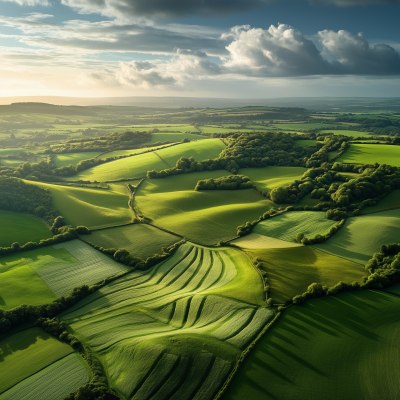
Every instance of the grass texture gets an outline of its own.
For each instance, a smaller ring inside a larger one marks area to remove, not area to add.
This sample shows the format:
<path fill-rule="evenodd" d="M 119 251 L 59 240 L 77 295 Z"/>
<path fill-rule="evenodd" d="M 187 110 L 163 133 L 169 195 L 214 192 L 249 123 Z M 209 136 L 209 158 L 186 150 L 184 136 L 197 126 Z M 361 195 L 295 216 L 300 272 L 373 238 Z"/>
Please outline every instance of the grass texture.
<path fill-rule="evenodd" d="M 268 249 L 289 248 L 303 246 L 298 243 L 293 243 L 271 237 L 266 236 L 255 233 L 251 233 L 247 235 L 231 241 L 231 243 L 236 245 L 242 248 L 249 249 Z"/>
<path fill-rule="evenodd" d="M 71 165 L 75 166 L 76 165 L 81 161 L 93 158 L 99 154 L 101 153 L 99 152 L 77 152 L 79 153 L 74 153 L 58 154 L 54 156 L 54 162 L 58 168 Z"/>
<path fill-rule="evenodd" d="M 87 343 L 100 358 L 113 385 L 124 398 L 187 399 L 211 399 L 224 382 L 240 353 L 273 316 L 273 310 L 258 306 L 265 302 L 262 279 L 244 254 L 232 248 L 221 248 L 213 250 L 186 242 L 171 257 L 147 271 L 135 271 L 92 294 L 62 315 L 61 319 L 69 325 L 80 339 Z"/>
<path fill-rule="evenodd" d="M 265 271 L 268 278 L 270 287 L 269 296 L 278 303 L 283 303 L 291 299 L 295 296 L 304 293 L 309 285 L 313 283 L 320 283 L 325 286 L 332 287 L 340 281 L 351 282 L 356 281 L 361 282 L 362 277 L 366 275 L 365 269 L 359 264 L 332 255 L 308 246 L 302 246 L 294 248 L 283 248 L 247 251 L 252 258 L 258 257 L 262 264 L 262 269 Z"/>
<path fill-rule="evenodd" d="M 391 400 L 399 397 L 400 359 L 397 344 L 400 339 L 400 323 L 398 317 L 400 298 L 383 292 L 373 291 L 360 291 L 340 294 L 334 297 L 326 297 L 310 300 L 303 306 L 294 306 L 289 308 L 255 348 L 239 372 L 224 398 L 228 400 L 250 399 L 256 400 L 294 399 L 298 400 L 375 399 Z"/>
<path fill-rule="evenodd" d="M 18 242 L 22 245 L 30 241 L 38 242 L 42 239 L 50 238 L 52 235 L 44 221 L 36 217 L 26 214 L 10 211 L 0 210 L 0 247 L 9 247 L 13 242 Z"/>
<path fill-rule="evenodd" d="M 353 137 L 368 137 L 370 136 L 368 133 L 355 131 L 351 130 L 321 130 L 320 133 L 333 133 L 333 134 L 346 136 Z"/>
<path fill-rule="evenodd" d="M 400 147 L 398 146 L 387 145 L 369 144 L 351 144 L 348 150 L 340 157 L 335 161 L 343 163 L 368 164 L 372 164 L 376 162 L 380 164 L 386 164 L 394 166 L 400 166 Z"/>
<path fill-rule="evenodd" d="M 376 205 L 372 206 L 365 207 L 362 211 L 362 214 L 368 214 L 377 212 L 382 211 L 389 210 L 397 208 L 400 208 L 400 189 L 396 189 L 386 195 L 383 199 L 376 203 Z"/>
<path fill-rule="evenodd" d="M 262 221 L 255 226 L 252 232 L 291 242 L 296 242 L 296 235 L 301 232 L 307 237 L 313 237 L 318 234 L 323 234 L 331 228 L 337 221 L 326 219 L 325 212 L 313 211 L 290 211 L 267 220 Z"/>
<path fill-rule="evenodd" d="M 316 248 L 361 264 L 365 264 L 372 257 L 373 253 L 378 252 L 381 245 L 396 242 L 400 235 L 400 209 L 395 209 L 371 214 L 348 218 L 343 226 L 335 235 L 322 244 L 312 245 Z"/>
<path fill-rule="evenodd" d="M 76 354 L 71 354 L 55 362 L 42 370 L 20 382 L 10 389 L 0 395 L 0 400 L 42 400 L 46 399 L 57 400 L 63 400 L 69 394 L 88 382 L 90 378 L 89 370 L 86 364 L 80 356 Z"/>
<path fill-rule="evenodd" d="M 0 374 L 1 378 L 0 383 L 0 393 L 10 388 L 19 382 L 47 366 L 71 353 L 73 348 L 53 338 L 42 330 L 38 328 L 32 328 L 27 330 L 13 334 L 0 342 Z"/>
<path fill-rule="evenodd" d="M 155 254 L 161 254 L 161 247 L 167 247 L 180 240 L 181 238 L 148 225 L 142 224 L 135 224 L 126 226 L 96 231 L 89 236 L 82 236 L 83 239 L 102 247 L 107 248 L 123 248 L 128 250 L 133 255 L 145 259 Z"/>

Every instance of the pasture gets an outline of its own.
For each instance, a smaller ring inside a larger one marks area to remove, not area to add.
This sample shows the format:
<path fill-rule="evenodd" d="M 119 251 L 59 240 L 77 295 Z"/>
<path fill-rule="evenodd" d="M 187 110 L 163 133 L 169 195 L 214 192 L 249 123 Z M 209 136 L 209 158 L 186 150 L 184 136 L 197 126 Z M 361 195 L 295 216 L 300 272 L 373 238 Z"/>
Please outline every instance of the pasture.
<path fill-rule="evenodd" d="M 0 229 L 0 247 L 9 247 L 12 243 L 17 242 L 22 245 L 30 241 L 38 242 L 42 239 L 46 239 L 52 237 L 49 229 L 44 221 L 38 218 L 28 214 L 24 214 L 16 212 L 4 210 L 0 210 L 0 227 L 7 227 L 7 229 Z"/>
<path fill-rule="evenodd" d="M 297 145 L 299 145 L 303 147 L 310 146 L 314 146 L 319 142 L 316 140 L 296 140 L 295 143 Z"/>
<path fill-rule="evenodd" d="M 73 348 L 57 340 L 39 328 L 31 328 L 26 330 L 16 333 L 0 341 L 0 374 L 1 378 L 0 383 L 0 394 L 24 379 L 37 372 L 58 360 L 73 352 Z"/>
<path fill-rule="evenodd" d="M 399 397 L 400 361 L 399 352 L 394 350 L 400 338 L 400 323 L 398 317 L 400 298 L 384 292 L 372 291 L 362 291 L 339 294 L 333 297 L 324 297 L 310 300 L 304 306 L 290 306 L 254 349 L 239 371 L 223 399 L 230 400 L 240 400 L 245 399 L 260 400 L 293 399 L 299 400 L 374 399 L 392 400 Z"/>
<path fill-rule="evenodd" d="M 278 239 L 296 243 L 296 237 L 298 233 L 303 233 L 305 237 L 312 238 L 318 234 L 322 235 L 330 229 L 330 227 L 337 223 L 337 221 L 326 219 L 325 212 L 313 211 L 291 211 L 260 222 L 254 227 L 253 232 Z"/>
<path fill-rule="evenodd" d="M 356 138 L 357 137 L 367 137 L 371 136 L 371 135 L 365 132 L 362 132 L 350 130 L 338 130 L 332 129 L 334 130 L 320 130 L 319 133 L 334 133 L 332 134 L 347 136 Z"/>
<path fill-rule="evenodd" d="M 263 235 L 255 233 L 251 233 L 245 236 L 232 240 L 230 243 L 245 249 L 266 249 L 287 248 L 303 246 L 301 244 L 288 242 L 283 240 L 277 239 Z"/>
<path fill-rule="evenodd" d="M 75 153 L 71 153 L 59 154 L 54 155 L 54 162 L 58 168 L 71 165 L 75 166 L 81 161 L 93 158 L 100 154 L 100 152 L 79 152 Z"/>
<path fill-rule="evenodd" d="M 386 195 L 382 200 L 378 201 L 375 205 L 366 207 L 362 210 L 362 214 L 368 214 L 377 212 L 382 211 L 389 210 L 397 208 L 400 208 L 400 189 L 396 189 Z"/>
<path fill-rule="evenodd" d="M 85 341 L 100 358 L 113 385 L 124 398 L 146 398 L 171 399 L 212 398 L 222 385 L 234 365 L 236 358 L 275 313 L 271 309 L 259 306 L 265 302 L 262 280 L 246 256 L 239 251 L 229 248 L 210 249 L 185 243 L 171 257 L 147 271 L 136 271 L 115 281 L 89 296 L 63 314 L 61 318 L 71 327 L 79 338 Z"/>
<path fill-rule="evenodd" d="M 347 163 L 360 164 L 372 164 L 376 162 L 380 164 L 385 164 L 400 167 L 400 146 L 389 145 L 369 144 L 351 144 L 348 150 L 341 156 L 335 162 Z"/>

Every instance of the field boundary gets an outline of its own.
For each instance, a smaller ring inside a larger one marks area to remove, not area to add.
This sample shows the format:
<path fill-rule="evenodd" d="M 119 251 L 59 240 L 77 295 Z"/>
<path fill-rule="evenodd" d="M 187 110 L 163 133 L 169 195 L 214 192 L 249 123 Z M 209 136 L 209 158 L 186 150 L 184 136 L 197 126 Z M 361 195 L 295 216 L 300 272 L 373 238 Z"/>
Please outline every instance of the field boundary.
<path fill-rule="evenodd" d="M 170 168 L 172 168 L 159 154 L 155 151 L 154 150 L 154 154 L 158 156 L 162 162 L 163 162 Z"/>
<path fill-rule="evenodd" d="M 181 238 L 186 240 L 187 239 L 183 236 L 176 233 L 160 227 L 155 225 L 148 222 L 146 223 L 145 224 L 153 227 L 165 232 Z"/>

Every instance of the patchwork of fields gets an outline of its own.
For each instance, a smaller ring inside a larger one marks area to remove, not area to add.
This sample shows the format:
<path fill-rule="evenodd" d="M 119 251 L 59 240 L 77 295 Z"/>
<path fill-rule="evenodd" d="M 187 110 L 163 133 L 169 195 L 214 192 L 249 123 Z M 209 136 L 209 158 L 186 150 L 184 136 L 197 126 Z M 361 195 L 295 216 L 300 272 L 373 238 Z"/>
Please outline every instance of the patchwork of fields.
<path fill-rule="evenodd" d="M 380 164 L 386 164 L 399 167 L 400 165 L 400 146 L 395 146 L 376 144 L 351 144 L 349 149 L 341 156 L 335 162 L 349 163 L 362 164 L 372 164 L 376 162 Z"/>

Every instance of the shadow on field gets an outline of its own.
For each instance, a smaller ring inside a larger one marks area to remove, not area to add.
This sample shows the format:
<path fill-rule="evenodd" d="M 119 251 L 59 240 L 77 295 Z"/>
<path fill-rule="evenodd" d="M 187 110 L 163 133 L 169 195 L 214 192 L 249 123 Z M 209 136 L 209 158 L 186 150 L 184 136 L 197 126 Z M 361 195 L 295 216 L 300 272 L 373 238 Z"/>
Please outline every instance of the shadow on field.
<path fill-rule="evenodd" d="M 2 296 L 0 296 L 0 306 L 5 306 L 6 304 L 6 303 Z"/>

